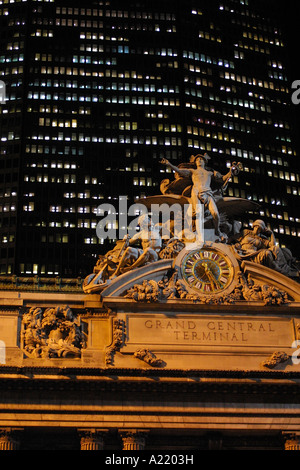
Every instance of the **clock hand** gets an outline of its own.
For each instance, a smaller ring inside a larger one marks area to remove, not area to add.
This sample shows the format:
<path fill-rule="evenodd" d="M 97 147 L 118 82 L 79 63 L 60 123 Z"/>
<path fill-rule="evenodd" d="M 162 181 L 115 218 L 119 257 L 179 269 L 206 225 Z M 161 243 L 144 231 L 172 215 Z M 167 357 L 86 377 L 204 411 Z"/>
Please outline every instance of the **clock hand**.
<path fill-rule="evenodd" d="M 209 270 L 207 263 L 203 263 L 204 269 L 205 269 L 205 273 L 210 282 L 213 289 L 214 289 L 215 285 L 217 287 L 221 287 L 221 285 L 217 278 L 215 276 L 213 272 Z"/>

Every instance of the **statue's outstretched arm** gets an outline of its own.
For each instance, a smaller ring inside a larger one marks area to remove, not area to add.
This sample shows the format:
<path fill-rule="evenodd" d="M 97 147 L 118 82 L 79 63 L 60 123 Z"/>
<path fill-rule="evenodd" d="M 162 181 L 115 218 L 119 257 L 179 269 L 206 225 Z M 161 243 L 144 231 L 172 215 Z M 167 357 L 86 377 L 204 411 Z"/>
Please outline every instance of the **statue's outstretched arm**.
<path fill-rule="evenodd" d="M 191 170 L 187 169 L 185 169 L 179 168 L 169 162 L 167 159 L 163 158 L 160 163 L 164 164 L 164 165 L 168 166 L 180 175 L 180 176 L 185 177 L 189 177 L 191 174 Z"/>

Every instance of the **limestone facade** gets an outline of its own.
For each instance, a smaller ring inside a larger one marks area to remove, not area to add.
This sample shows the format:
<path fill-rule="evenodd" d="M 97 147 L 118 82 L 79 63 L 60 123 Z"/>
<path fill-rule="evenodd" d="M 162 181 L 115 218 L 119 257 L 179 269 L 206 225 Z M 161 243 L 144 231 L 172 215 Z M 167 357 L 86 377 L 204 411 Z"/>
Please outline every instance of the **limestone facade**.
<path fill-rule="evenodd" d="M 300 368 L 298 354 L 300 339 L 300 290 L 297 282 L 264 266 L 249 262 L 243 263 L 243 269 L 252 280 L 250 288 L 236 281 L 229 296 L 202 299 L 196 296 L 182 296 L 178 286 L 173 291 L 168 283 L 173 260 L 161 260 L 120 276 L 101 291 L 87 294 L 80 289 L 61 290 L 12 288 L 3 288 L 1 292 L 0 329 L 1 340 L 0 369 L 1 408 L 0 419 L 0 450 L 52 448 L 91 450 L 214 450 L 247 449 L 294 450 L 299 448 L 300 414 L 299 392 Z M 158 297 L 152 297 L 158 285 Z"/>

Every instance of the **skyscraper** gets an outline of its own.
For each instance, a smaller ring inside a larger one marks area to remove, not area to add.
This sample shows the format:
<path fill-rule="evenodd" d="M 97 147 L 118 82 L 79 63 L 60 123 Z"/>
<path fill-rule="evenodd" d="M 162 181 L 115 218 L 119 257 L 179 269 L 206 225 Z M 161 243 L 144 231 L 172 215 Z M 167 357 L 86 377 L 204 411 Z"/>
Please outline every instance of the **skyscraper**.
<path fill-rule="evenodd" d="M 287 53 L 281 31 L 280 17 L 266 9 L 263 3 L 250 0 L 176 1 L 94 1 L 78 2 L 66 0 L 23 1 L 0 0 L 0 78 L 5 86 L 6 100 L 0 107 L 0 184 L 1 202 L 0 207 L 1 273 L 73 276 L 82 276 L 90 272 L 99 253 L 107 250 L 107 241 L 97 239 L 96 228 L 98 221 L 97 208 L 103 201 L 117 204 L 119 195 L 127 195 L 130 200 L 159 192 L 159 184 L 169 170 L 158 163 L 163 156 L 178 164 L 194 153 L 209 153 L 216 168 L 223 172 L 234 161 L 241 161 L 245 170 L 229 184 L 228 195 L 249 199 L 262 204 L 256 215 L 272 227 L 280 243 L 297 254 L 296 240 L 300 233 L 298 206 L 300 193 L 299 174 L 292 117 L 291 80 L 286 71 Z"/>

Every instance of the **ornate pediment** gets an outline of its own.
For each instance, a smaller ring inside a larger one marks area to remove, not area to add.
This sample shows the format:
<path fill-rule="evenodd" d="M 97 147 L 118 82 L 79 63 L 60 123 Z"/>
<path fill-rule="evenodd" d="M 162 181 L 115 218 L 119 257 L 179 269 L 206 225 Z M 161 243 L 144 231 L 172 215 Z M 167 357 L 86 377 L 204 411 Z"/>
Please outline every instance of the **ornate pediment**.
<path fill-rule="evenodd" d="M 148 303 L 184 302 L 204 304 L 215 304 L 260 303 L 264 305 L 284 305 L 300 302 L 300 287 L 299 283 L 272 269 L 255 262 L 240 259 L 233 248 L 221 243 L 206 243 L 202 248 L 182 249 L 176 257 L 151 263 L 135 270 L 129 271 L 112 280 L 101 292 L 102 299 L 117 298 L 128 301 Z"/>

